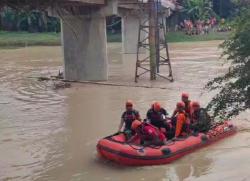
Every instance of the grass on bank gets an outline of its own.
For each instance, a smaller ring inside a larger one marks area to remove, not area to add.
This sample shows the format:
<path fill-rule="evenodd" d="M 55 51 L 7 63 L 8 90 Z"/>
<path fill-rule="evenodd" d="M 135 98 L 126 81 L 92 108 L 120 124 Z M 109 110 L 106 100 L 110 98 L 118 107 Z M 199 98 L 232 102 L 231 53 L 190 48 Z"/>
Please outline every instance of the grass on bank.
<path fill-rule="evenodd" d="M 169 43 L 182 42 L 190 42 L 203 41 L 220 40 L 224 40 L 228 38 L 230 34 L 230 32 L 210 32 L 209 34 L 203 35 L 191 35 L 193 36 L 187 35 L 183 32 L 168 32 L 167 35 L 167 39 Z M 121 35 L 119 34 L 108 34 L 108 42 L 121 42 Z"/>
<path fill-rule="evenodd" d="M 0 31 L 0 47 L 16 47 L 33 46 L 37 45 L 42 46 L 49 46 L 60 45 L 60 34 L 56 33 L 37 33 L 19 32 L 10 32 Z"/>
<path fill-rule="evenodd" d="M 13 48 L 17 47 L 34 46 L 56 46 L 61 45 L 60 34 L 61 33 L 38 33 L 18 32 L 12 32 L 0 31 L 0 47 L 3 48 Z M 107 36 L 108 42 L 121 42 L 121 34 L 108 34 Z"/>
<path fill-rule="evenodd" d="M 209 34 L 205 35 L 191 35 L 193 36 L 187 35 L 183 32 L 168 32 L 167 35 L 167 39 L 169 43 L 184 42 L 190 42 L 203 41 L 220 40 L 224 40 L 228 38 L 230 34 L 230 32 L 210 32 Z M 119 34 L 108 34 L 108 42 L 121 42 L 121 35 Z"/>
<path fill-rule="evenodd" d="M 181 32 L 170 32 L 167 34 L 167 38 L 168 42 L 188 42 L 203 41 L 220 40 L 224 40 L 228 38 L 230 34 L 230 32 L 210 32 L 209 34 L 199 35 L 195 35 L 189 36 L 191 35 L 186 35 L 185 33 Z"/>
<path fill-rule="evenodd" d="M 19 47 L 30 46 L 54 46 L 59 45 L 61 44 L 60 39 L 60 33 L 39 33 L 17 32 L 10 32 L 0 31 L 0 47 L 3 48 Z M 191 35 L 193 36 L 186 35 L 182 32 L 169 32 L 167 36 L 168 40 L 168 42 L 188 42 L 199 41 L 220 40 L 224 40 L 228 37 L 230 33 L 225 33 L 211 32 L 210 34 L 206 35 Z M 121 34 L 112 34 L 108 33 L 107 38 L 108 38 L 108 42 L 121 42 Z"/>

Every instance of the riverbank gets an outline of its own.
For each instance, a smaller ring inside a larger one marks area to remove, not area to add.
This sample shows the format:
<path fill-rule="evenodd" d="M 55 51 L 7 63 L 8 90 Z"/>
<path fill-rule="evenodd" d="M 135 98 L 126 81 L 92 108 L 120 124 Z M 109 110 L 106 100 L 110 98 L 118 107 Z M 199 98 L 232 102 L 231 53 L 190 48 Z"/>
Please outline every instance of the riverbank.
<path fill-rule="evenodd" d="M 0 31 L 0 48 L 13 48 L 17 47 L 34 46 L 51 46 L 60 45 L 60 34 L 58 33 L 38 33 L 18 32 L 12 32 Z"/>
<path fill-rule="evenodd" d="M 10 48 L 14 48 L 30 46 L 60 46 L 61 44 L 61 37 L 60 33 L 56 33 L 52 32 L 48 33 L 38 33 L 18 32 L 12 32 L 0 31 L 0 48 L 6 48 L 6 49 Z M 119 34 L 108 34 L 107 39 L 108 37 L 108 42 L 121 42 L 121 35 Z"/>
<path fill-rule="evenodd" d="M 60 33 L 38 33 L 16 32 L 10 32 L 0 31 L 0 48 L 13 48 L 31 46 L 56 46 L 61 45 L 60 37 Z M 225 33 L 211 32 L 210 34 L 206 35 L 194 35 L 192 36 L 186 35 L 182 32 L 169 32 L 167 38 L 168 36 L 168 42 L 172 43 L 173 42 L 190 42 L 203 41 L 220 40 L 224 40 L 228 37 L 230 33 Z M 119 34 L 108 34 L 107 39 L 108 37 L 108 42 L 121 42 L 121 35 Z"/>
<path fill-rule="evenodd" d="M 193 36 L 187 35 L 183 32 L 169 32 L 167 36 L 167 38 L 168 42 L 172 43 L 179 42 L 191 42 L 204 41 L 221 40 L 225 40 L 230 36 L 230 32 L 210 32 L 209 34 L 205 35 L 191 35 Z"/>

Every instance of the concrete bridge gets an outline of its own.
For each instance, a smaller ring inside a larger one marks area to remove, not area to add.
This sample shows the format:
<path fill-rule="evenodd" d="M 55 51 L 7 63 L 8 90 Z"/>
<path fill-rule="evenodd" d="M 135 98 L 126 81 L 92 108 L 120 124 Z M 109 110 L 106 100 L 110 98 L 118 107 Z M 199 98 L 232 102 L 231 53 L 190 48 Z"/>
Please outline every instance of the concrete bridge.
<path fill-rule="evenodd" d="M 62 34 L 62 40 L 64 56 L 64 75 L 66 80 L 79 81 L 84 81 L 88 80 L 93 81 L 104 81 L 108 79 L 107 43 L 106 26 L 106 16 L 117 15 L 122 17 L 122 29 L 123 53 L 136 53 L 138 37 L 139 19 L 136 9 L 136 4 L 137 0 L 67 0 L 63 11 L 58 11 L 55 9 L 51 9 L 51 13 L 60 17 L 61 18 Z M 175 5 L 168 0 L 163 0 L 162 3 L 166 9 L 168 15 L 170 10 L 175 8 Z"/>

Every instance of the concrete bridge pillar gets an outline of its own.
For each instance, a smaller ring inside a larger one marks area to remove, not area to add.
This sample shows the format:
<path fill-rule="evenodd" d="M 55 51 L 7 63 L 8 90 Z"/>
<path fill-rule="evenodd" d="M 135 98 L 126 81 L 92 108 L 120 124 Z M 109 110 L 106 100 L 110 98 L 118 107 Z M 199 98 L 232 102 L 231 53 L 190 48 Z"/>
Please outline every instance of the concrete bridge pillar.
<path fill-rule="evenodd" d="M 64 68 L 65 74 L 64 76 L 66 80 L 79 81 L 83 81 L 90 80 L 88 81 L 107 80 L 108 78 L 108 72 L 107 49 L 106 24 L 105 16 L 94 16 L 96 15 L 88 16 L 84 15 L 76 16 L 70 16 L 68 15 L 61 18 L 62 30 L 62 37 L 64 57 Z"/>
<path fill-rule="evenodd" d="M 122 41 L 123 53 L 128 54 L 132 54 L 137 53 L 138 34 L 139 28 L 139 19 L 137 16 L 128 14 L 123 16 L 122 17 Z"/>

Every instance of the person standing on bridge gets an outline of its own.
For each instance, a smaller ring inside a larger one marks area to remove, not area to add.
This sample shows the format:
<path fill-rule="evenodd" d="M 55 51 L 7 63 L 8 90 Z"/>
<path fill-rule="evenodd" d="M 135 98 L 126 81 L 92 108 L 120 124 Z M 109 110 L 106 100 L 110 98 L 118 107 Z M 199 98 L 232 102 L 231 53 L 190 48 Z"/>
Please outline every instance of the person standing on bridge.
<path fill-rule="evenodd" d="M 121 132 L 123 127 L 124 127 L 123 131 L 125 134 L 128 140 L 131 136 L 132 136 L 133 132 L 131 129 L 132 123 L 136 120 L 142 121 L 141 120 L 140 115 L 138 111 L 134 109 L 133 110 L 134 105 L 132 100 L 128 100 L 125 105 L 126 111 L 122 114 L 121 119 L 120 126 L 119 124 L 118 132 Z"/>

